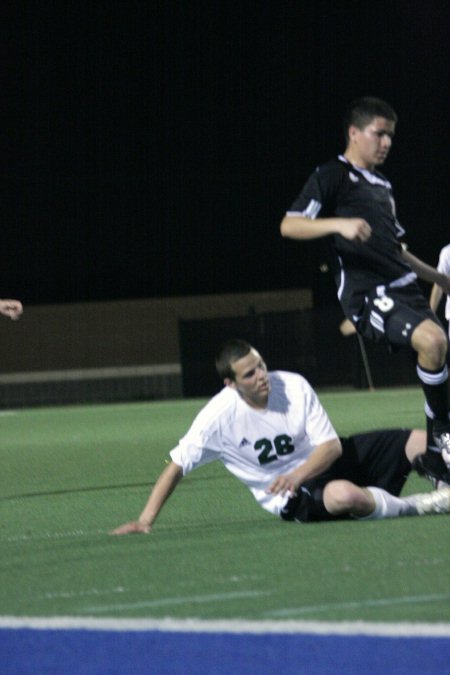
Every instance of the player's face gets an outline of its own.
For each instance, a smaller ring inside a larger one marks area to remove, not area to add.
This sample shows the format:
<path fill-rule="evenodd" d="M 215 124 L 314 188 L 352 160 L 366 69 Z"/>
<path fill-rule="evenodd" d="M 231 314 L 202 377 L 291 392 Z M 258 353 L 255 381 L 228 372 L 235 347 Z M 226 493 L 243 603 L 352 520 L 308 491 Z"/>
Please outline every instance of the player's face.
<path fill-rule="evenodd" d="M 349 129 L 349 148 L 351 155 L 351 161 L 358 166 L 369 170 L 384 163 L 389 153 L 395 131 L 395 122 L 386 119 L 382 117 L 375 117 L 367 126 L 362 129 L 352 126 Z"/>
<path fill-rule="evenodd" d="M 232 368 L 235 374 L 235 380 L 225 380 L 225 384 L 237 390 L 240 395 L 251 407 L 260 408 L 266 408 L 270 391 L 270 383 L 268 378 L 267 367 L 259 353 L 253 348 L 247 355 L 232 363 Z"/>

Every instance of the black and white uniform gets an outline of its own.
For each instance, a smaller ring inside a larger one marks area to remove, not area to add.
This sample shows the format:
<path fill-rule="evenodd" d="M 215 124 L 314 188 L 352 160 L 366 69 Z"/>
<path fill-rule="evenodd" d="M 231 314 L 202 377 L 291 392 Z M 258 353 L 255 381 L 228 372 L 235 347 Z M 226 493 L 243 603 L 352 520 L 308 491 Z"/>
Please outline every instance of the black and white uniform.
<path fill-rule="evenodd" d="M 398 494 L 411 467 L 403 453 L 410 431 L 377 432 L 351 437 L 343 442 L 344 454 L 327 472 L 306 483 L 296 496 L 266 493 L 267 489 L 277 476 L 291 472 L 305 462 L 316 446 L 338 437 L 314 390 L 302 376 L 291 372 L 275 371 L 269 373 L 271 388 L 267 407 L 261 410 L 250 407 L 233 388 L 226 387 L 210 400 L 196 417 L 187 433 L 170 453 L 172 461 L 182 468 L 183 475 L 202 465 L 218 460 L 251 491 L 257 502 L 266 510 L 285 519 L 304 521 L 313 520 L 334 519 L 324 509 L 322 495 L 325 484 L 334 478 L 345 478 L 360 485 L 372 485 L 384 488 Z"/>
<path fill-rule="evenodd" d="M 386 341 L 399 345 L 410 344 L 410 336 L 415 327 L 427 317 L 438 322 L 425 299 L 416 281 L 417 276 L 402 256 L 400 238 L 406 233 L 396 218 L 395 204 L 390 182 L 378 171 L 371 172 L 354 166 L 344 156 L 339 156 L 318 168 L 310 177 L 289 210 L 287 216 L 325 217 L 364 218 L 372 228 L 371 238 L 364 243 L 347 240 L 340 235 L 331 235 L 330 240 L 332 253 L 331 260 L 340 303 L 346 316 L 355 324 L 359 332 L 376 341 Z"/>
<path fill-rule="evenodd" d="M 326 511 L 323 501 L 323 492 L 326 484 L 333 480 L 347 480 L 361 487 L 379 487 L 398 497 L 411 470 L 411 465 L 405 453 L 405 448 L 412 430 L 399 429 L 375 430 L 341 439 L 343 454 L 328 470 L 317 477 L 303 484 L 297 495 L 289 499 L 281 514 L 282 519 L 306 522 L 349 519 L 350 515 L 333 516 Z"/>

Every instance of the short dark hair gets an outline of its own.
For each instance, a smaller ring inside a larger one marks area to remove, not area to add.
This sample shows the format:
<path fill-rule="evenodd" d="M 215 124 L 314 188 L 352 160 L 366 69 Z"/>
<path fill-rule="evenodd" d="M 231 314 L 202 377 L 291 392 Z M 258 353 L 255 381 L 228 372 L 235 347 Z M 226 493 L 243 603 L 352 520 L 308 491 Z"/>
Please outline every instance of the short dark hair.
<path fill-rule="evenodd" d="M 223 380 L 227 378 L 233 381 L 235 380 L 235 374 L 232 368 L 232 364 L 236 361 L 245 356 L 251 351 L 252 347 L 247 341 L 240 339 L 231 339 L 223 343 L 219 349 L 215 361 L 216 369 L 221 379 Z"/>
<path fill-rule="evenodd" d="M 346 140 L 349 140 L 348 132 L 349 126 L 355 126 L 359 129 L 363 129 L 376 117 L 382 117 L 396 123 L 398 118 L 394 110 L 391 105 L 379 98 L 366 96 L 353 100 L 347 110 L 344 119 L 344 128 Z"/>

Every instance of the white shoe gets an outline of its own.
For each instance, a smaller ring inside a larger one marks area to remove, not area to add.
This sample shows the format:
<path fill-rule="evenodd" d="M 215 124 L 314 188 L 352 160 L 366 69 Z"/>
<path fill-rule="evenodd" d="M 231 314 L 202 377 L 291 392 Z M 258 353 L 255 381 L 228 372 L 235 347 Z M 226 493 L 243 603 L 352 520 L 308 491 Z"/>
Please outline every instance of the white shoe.
<path fill-rule="evenodd" d="M 450 488 L 449 486 L 426 493 L 416 494 L 403 499 L 416 510 L 418 515 L 424 515 L 450 513 Z"/>

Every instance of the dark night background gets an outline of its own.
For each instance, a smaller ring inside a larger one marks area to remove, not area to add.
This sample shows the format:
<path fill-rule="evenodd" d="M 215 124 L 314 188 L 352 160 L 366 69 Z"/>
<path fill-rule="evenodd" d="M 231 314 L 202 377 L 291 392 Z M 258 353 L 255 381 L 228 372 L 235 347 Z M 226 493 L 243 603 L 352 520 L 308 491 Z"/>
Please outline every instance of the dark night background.
<path fill-rule="evenodd" d="M 2 4 L 2 149 L 3 180 L 0 297 L 17 297 L 28 304 L 279 289 L 318 285 L 319 245 L 281 240 L 279 222 L 313 167 L 343 149 L 341 118 L 348 101 L 365 93 L 388 99 L 400 117 L 392 155 L 383 169 L 394 184 L 399 219 L 407 230 L 410 250 L 435 266 L 440 247 L 449 241 L 448 38 L 450 3 L 446 0 L 378 0 L 143 1 L 134 0 L 22 1 Z"/>

